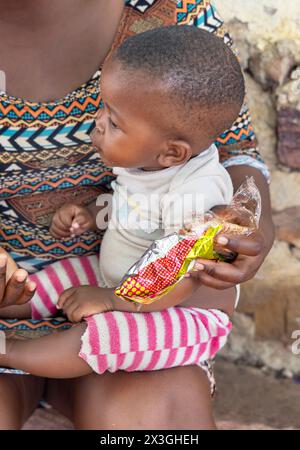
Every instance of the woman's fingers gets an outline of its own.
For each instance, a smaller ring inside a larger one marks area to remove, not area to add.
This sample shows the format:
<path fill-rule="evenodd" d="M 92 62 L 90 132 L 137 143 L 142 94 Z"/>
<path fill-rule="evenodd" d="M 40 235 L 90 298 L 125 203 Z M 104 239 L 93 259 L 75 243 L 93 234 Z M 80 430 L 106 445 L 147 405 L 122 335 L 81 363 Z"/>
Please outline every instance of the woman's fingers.
<path fill-rule="evenodd" d="M 11 305 L 19 305 L 27 303 L 33 296 L 35 292 L 36 288 L 36 284 L 31 281 L 27 282 L 28 274 L 25 270 L 21 269 L 17 269 L 12 275 L 8 282 L 6 283 L 7 255 L 0 255 L 0 306 L 3 307 Z"/>
<path fill-rule="evenodd" d="M 239 235 L 241 236 L 225 235 L 221 235 L 217 238 L 217 242 L 222 245 L 226 248 L 241 255 L 252 256 L 256 256 L 262 253 L 263 249 L 264 249 L 265 243 L 264 239 L 262 235 L 259 231 L 254 231 L 251 235 L 247 236 Z M 227 244 L 225 240 L 225 239 L 227 239 Z"/>
<path fill-rule="evenodd" d="M 249 258 L 238 257 L 238 259 L 233 263 L 229 263 L 211 260 L 197 259 L 194 269 L 196 271 L 191 272 L 191 276 L 195 277 L 205 284 L 208 279 L 207 276 L 215 279 L 223 283 L 224 287 L 222 288 L 224 289 L 233 285 L 241 283 L 246 281 L 253 276 L 253 268 L 249 264 Z M 214 287 L 210 282 L 209 286 Z M 220 287 L 220 283 L 215 283 L 218 284 Z M 257 265 L 255 263 L 255 268 Z M 229 282 L 230 286 L 228 284 Z"/>
<path fill-rule="evenodd" d="M 0 305 L 2 305 L 2 302 L 5 291 L 6 285 L 6 276 L 7 260 L 7 256 L 4 254 L 0 254 Z"/>
<path fill-rule="evenodd" d="M 26 303 L 29 302 L 35 293 L 37 287 L 35 282 L 30 281 L 25 284 L 23 292 L 19 299 L 18 299 L 16 303 L 17 305 L 21 305 Z"/>
<path fill-rule="evenodd" d="M 3 296 L 3 300 L 0 306 L 7 306 L 16 304 L 22 296 L 27 279 L 28 275 L 26 271 L 22 269 L 16 270 L 7 283 L 5 291 Z"/>
<path fill-rule="evenodd" d="M 263 236 L 259 231 L 255 231 L 251 235 L 247 236 L 220 235 L 217 239 L 218 244 L 224 246 L 224 249 L 237 253 L 238 255 L 234 262 L 230 263 L 212 260 L 197 259 L 194 269 L 195 271 L 190 273 L 190 276 L 197 279 L 204 285 L 217 289 L 225 289 L 249 280 L 254 276 L 263 261 L 265 242 Z"/>
<path fill-rule="evenodd" d="M 217 279 L 210 275 L 205 272 L 196 272 L 191 274 L 191 276 L 197 278 L 201 284 L 205 285 L 205 286 L 213 288 L 218 290 L 222 290 L 230 288 L 236 285 L 237 283 L 228 282 Z"/>

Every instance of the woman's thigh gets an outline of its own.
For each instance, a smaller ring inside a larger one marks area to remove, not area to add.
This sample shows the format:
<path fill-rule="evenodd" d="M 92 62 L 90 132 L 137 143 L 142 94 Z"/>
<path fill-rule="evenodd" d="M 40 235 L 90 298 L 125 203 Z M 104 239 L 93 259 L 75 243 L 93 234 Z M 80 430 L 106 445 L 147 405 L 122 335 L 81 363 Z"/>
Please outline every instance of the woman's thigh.
<path fill-rule="evenodd" d="M 20 429 L 36 408 L 43 395 L 44 389 L 44 379 L 37 377 L 24 375 L 2 374 L 0 376 L 0 430 L 15 430 Z"/>
<path fill-rule="evenodd" d="M 121 429 L 215 429 L 215 424 L 213 418 L 209 384 L 206 374 L 196 366 L 188 366 L 149 372 L 126 372 L 120 371 L 112 374 L 108 372 L 102 375 L 93 374 L 73 380 L 49 380 L 47 401 L 73 421 L 76 429 L 104 429 L 108 430 Z"/>

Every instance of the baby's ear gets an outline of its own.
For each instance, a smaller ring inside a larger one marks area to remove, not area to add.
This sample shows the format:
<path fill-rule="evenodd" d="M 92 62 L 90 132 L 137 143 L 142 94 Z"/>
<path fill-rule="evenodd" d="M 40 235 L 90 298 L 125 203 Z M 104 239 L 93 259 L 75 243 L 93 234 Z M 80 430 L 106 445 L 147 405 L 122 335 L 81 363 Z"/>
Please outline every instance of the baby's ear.
<path fill-rule="evenodd" d="M 159 154 L 158 161 L 161 166 L 165 167 L 169 167 L 179 165 L 184 163 L 190 159 L 193 153 L 190 144 L 186 141 L 177 139 L 179 140 L 168 140 L 166 143 L 165 149 Z"/>

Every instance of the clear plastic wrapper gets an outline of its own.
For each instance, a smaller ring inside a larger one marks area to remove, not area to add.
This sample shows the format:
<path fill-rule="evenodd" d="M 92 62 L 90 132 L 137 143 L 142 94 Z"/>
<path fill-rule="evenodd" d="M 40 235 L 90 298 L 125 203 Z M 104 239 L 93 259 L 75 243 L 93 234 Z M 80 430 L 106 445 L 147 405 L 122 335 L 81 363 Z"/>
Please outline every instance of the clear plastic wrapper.
<path fill-rule="evenodd" d="M 232 262 L 237 255 L 216 243 L 215 237 L 220 233 L 235 235 L 249 235 L 257 229 L 261 212 L 261 197 L 253 177 L 249 177 L 238 189 L 229 205 L 214 208 L 214 211 L 209 211 L 203 215 L 194 215 L 192 221 L 181 230 L 154 242 L 136 263 L 131 267 L 115 290 L 115 294 L 125 300 L 141 304 L 149 304 L 157 300 L 174 288 L 183 278 L 185 274 L 193 270 L 196 258 Z"/>

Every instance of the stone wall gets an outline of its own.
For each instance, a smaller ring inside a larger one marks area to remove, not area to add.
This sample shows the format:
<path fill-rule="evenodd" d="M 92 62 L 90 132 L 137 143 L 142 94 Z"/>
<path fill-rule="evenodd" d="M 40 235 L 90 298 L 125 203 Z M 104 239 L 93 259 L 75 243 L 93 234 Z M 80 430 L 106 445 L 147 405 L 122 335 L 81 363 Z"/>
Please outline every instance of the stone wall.
<path fill-rule="evenodd" d="M 276 242 L 264 265 L 254 279 L 242 286 L 241 301 L 235 319 L 235 327 L 228 345 L 223 352 L 223 356 L 233 359 L 242 359 L 251 363 L 266 365 L 277 370 L 283 370 L 287 374 L 300 373 L 300 355 L 294 355 L 291 350 L 292 332 L 300 328 L 300 2 L 296 0 L 233 0 L 213 0 L 222 18 L 226 21 L 240 54 L 240 59 L 245 72 L 249 104 L 255 129 L 258 137 L 261 152 L 271 171 L 271 191 L 274 221 L 276 226 Z"/>

